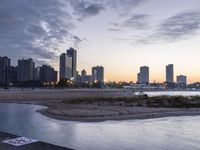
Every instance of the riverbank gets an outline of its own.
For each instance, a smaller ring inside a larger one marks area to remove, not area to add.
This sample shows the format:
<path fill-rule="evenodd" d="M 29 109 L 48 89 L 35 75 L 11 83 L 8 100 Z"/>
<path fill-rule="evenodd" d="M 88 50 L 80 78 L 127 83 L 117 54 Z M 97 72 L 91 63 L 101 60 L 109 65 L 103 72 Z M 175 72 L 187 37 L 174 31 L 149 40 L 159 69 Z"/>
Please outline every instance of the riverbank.
<path fill-rule="evenodd" d="M 114 90 L 82 89 L 70 90 L 63 89 L 59 90 L 38 90 L 18 91 L 14 91 L 0 92 L 0 102 L 9 103 L 15 103 L 32 104 L 46 106 L 47 108 L 37 111 L 46 116 L 57 119 L 75 121 L 86 121 L 93 122 L 109 120 L 116 120 L 139 119 L 145 119 L 165 117 L 172 116 L 183 116 L 200 115 L 200 97 L 169 97 L 165 96 L 157 97 L 138 97 L 130 91 Z"/>
<path fill-rule="evenodd" d="M 142 100 L 142 98 L 135 97 L 133 98 L 107 98 L 104 97 L 100 98 L 83 98 L 67 100 L 56 102 L 52 102 L 46 103 L 47 108 L 38 111 L 44 115 L 57 119 L 75 121 L 80 121 L 93 122 L 109 120 L 120 120 L 141 119 L 145 119 L 165 117 L 172 116 L 183 116 L 200 115 L 200 108 L 196 108 L 192 106 L 191 108 L 187 107 L 188 106 L 173 104 L 174 105 L 168 104 L 171 107 L 166 107 L 162 105 L 158 106 L 158 102 L 155 102 L 149 99 Z M 162 97 L 166 100 L 168 98 Z M 163 102 L 164 100 L 160 97 Z M 152 101 L 151 103 L 148 101 Z M 175 107 L 171 106 L 175 105 Z"/>
<path fill-rule="evenodd" d="M 27 145 L 19 146 L 14 146 L 1 142 L 5 140 L 15 139 L 13 138 L 18 138 L 18 136 L 6 133 L 0 132 L 0 150 L 73 150 L 71 149 L 62 147 L 53 145 L 51 144 L 46 143 L 38 141 L 39 142 L 32 143 Z"/>
<path fill-rule="evenodd" d="M 46 109 L 38 110 L 40 113 L 48 117 L 60 120 L 71 121 L 91 122 L 98 122 L 110 120 L 117 121 L 127 120 L 142 119 L 147 119 L 160 118 L 178 116 L 191 116 L 200 115 L 200 109 L 166 109 L 162 108 L 155 110 L 157 109 L 152 109 L 137 107 L 132 107 L 133 111 L 132 112 L 128 114 L 114 115 L 110 115 L 106 114 L 103 116 L 99 116 L 94 113 L 93 116 L 87 116 L 89 117 L 83 116 L 85 117 L 77 116 L 71 116 L 64 113 L 56 112 L 55 111 L 48 108 Z M 142 111 L 137 111 L 139 109 Z"/>

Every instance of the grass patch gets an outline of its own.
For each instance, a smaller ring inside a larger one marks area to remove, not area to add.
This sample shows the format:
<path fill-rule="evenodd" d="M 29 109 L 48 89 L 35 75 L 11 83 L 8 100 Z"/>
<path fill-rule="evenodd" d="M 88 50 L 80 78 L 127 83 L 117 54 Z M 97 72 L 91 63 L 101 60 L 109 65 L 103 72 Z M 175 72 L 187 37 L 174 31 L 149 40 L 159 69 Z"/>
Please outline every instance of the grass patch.
<path fill-rule="evenodd" d="M 157 96 L 153 97 L 143 96 L 136 96 L 132 97 L 86 97 L 74 98 L 62 101 L 64 102 L 62 103 L 73 104 L 88 104 L 107 105 L 129 105 L 136 106 L 155 107 L 160 107 L 179 108 L 191 108 L 200 107 L 200 96 Z"/>

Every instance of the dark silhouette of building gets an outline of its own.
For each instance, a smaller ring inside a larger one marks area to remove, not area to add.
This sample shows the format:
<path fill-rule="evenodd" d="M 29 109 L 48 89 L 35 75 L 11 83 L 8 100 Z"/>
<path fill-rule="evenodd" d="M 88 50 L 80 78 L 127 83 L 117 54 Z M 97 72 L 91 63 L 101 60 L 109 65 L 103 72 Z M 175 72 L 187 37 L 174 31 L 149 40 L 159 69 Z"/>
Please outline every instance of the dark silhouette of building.
<path fill-rule="evenodd" d="M 66 57 L 65 59 L 66 55 L 67 54 L 63 53 L 60 55 L 59 64 L 59 80 L 66 78 L 65 77 L 65 61 Z"/>
<path fill-rule="evenodd" d="M 191 89 L 200 89 L 200 82 L 197 82 L 189 84 L 186 86 Z"/>
<path fill-rule="evenodd" d="M 34 73 L 35 65 L 34 61 L 30 58 L 28 59 L 24 59 L 18 60 L 18 67 L 17 80 L 21 82 L 28 81 L 33 81 L 34 79 Z"/>
<path fill-rule="evenodd" d="M 86 70 L 82 70 L 81 72 L 81 76 L 86 76 L 87 74 Z"/>
<path fill-rule="evenodd" d="M 6 57 L 0 57 L 0 85 L 3 86 L 8 85 L 10 82 L 9 76 L 10 62 L 11 61 L 8 57 L 4 56 Z"/>
<path fill-rule="evenodd" d="M 170 64 L 166 66 L 166 84 L 167 88 L 175 88 L 174 77 L 174 65 L 172 64 Z"/>
<path fill-rule="evenodd" d="M 42 67 L 40 69 L 40 80 L 44 83 L 52 83 L 53 81 L 53 83 L 57 82 L 57 71 L 53 70 L 55 69 L 50 66 L 46 65 L 42 65 Z"/>
<path fill-rule="evenodd" d="M 166 66 L 166 82 L 169 83 L 174 83 L 174 68 L 173 64 L 170 64 Z"/>
<path fill-rule="evenodd" d="M 18 67 L 15 66 L 14 68 L 14 66 L 10 66 L 9 68 L 9 72 L 8 76 L 9 80 L 12 85 L 16 85 L 17 81 L 17 73 Z"/>

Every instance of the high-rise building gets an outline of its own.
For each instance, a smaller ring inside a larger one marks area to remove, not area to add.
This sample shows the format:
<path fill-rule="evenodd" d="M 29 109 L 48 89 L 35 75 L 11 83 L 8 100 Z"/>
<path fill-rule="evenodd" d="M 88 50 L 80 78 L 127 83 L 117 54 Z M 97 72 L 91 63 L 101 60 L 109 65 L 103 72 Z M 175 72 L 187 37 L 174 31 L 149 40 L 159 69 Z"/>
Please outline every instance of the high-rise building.
<path fill-rule="evenodd" d="M 34 73 L 35 65 L 34 61 L 30 58 L 28 59 L 24 59 L 18 60 L 18 68 L 17 77 L 18 81 L 22 82 L 23 81 L 27 81 L 34 80 Z"/>
<path fill-rule="evenodd" d="M 73 48 L 69 48 L 67 51 L 67 55 L 72 58 L 72 71 L 71 69 L 72 73 L 70 74 L 72 74 L 72 78 L 75 79 L 76 79 L 77 67 L 77 51 Z"/>
<path fill-rule="evenodd" d="M 4 86 L 2 85 L 8 85 L 10 81 L 9 80 L 9 73 L 10 63 L 10 59 L 7 57 L 0 57 L 0 85 Z"/>
<path fill-rule="evenodd" d="M 93 81 L 92 76 L 90 75 L 85 75 L 87 76 L 82 77 L 82 83 L 88 83 Z"/>
<path fill-rule="evenodd" d="M 66 77 L 66 74 L 65 76 L 66 73 L 65 74 L 66 71 L 66 54 L 64 53 L 63 52 L 60 56 L 60 80 L 63 79 L 67 78 Z"/>
<path fill-rule="evenodd" d="M 39 67 L 35 67 L 34 70 L 34 81 L 39 81 L 40 79 L 40 67 L 38 66 Z"/>
<path fill-rule="evenodd" d="M 166 66 L 166 83 L 174 83 L 174 68 L 173 64 L 170 64 Z"/>
<path fill-rule="evenodd" d="M 137 83 L 140 83 L 141 81 L 140 77 L 140 73 L 137 73 Z"/>
<path fill-rule="evenodd" d="M 77 53 L 75 49 L 71 48 L 67 50 L 67 53 L 64 53 L 60 55 L 60 80 L 63 79 L 67 79 L 76 80 L 76 76 L 77 72 L 76 67 L 77 69 Z"/>
<path fill-rule="evenodd" d="M 70 57 L 66 54 L 64 53 L 60 55 L 60 80 L 63 79 L 71 79 L 72 77 L 72 57 Z"/>
<path fill-rule="evenodd" d="M 140 72 L 138 74 L 138 83 L 143 84 L 148 84 L 149 82 L 149 67 L 147 66 L 144 66 L 140 67 Z"/>
<path fill-rule="evenodd" d="M 82 70 L 81 73 L 81 82 L 84 83 L 88 83 L 93 81 L 92 76 L 91 75 L 87 75 L 87 74 L 86 70 Z"/>
<path fill-rule="evenodd" d="M 92 67 L 92 79 L 93 81 L 104 82 L 104 68 L 101 66 L 95 66 L 97 67 Z"/>
<path fill-rule="evenodd" d="M 72 80 L 74 80 L 74 76 L 72 74 L 73 67 L 72 64 L 72 57 L 70 57 L 70 56 L 66 54 L 65 61 L 66 62 L 65 67 L 65 78 Z"/>
<path fill-rule="evenodd" d="M 178 75 L 180 76 L 177 76 L 177 84 L 178 86 L 182 86 L 182 87 L 187 85 L 187 76 L 182 75 Z"/>
<path fill-rule="evenodd" d="M 82 77 L 87 75 L 87 74 L 86 70 L 82 70 L 81 73 L 81 75 Z"/>
<path fill-rule="evenodd" d="M 15 66 L 10 66 L 9 71 L 9 75 L 8 73 L 9 79 L 11 84 L 16 84 L 17 82 L 17 72 L 18 68 L 16 66 L 14 67 Z"/>
<path fill-rule="evenodd" d="M 57 71 L 53 70 L 55 69 L 50 66 L 46 65 L 42 65 L 42 67 L 40 67 L 40 80 L 44 83 L 58 82 L 57 81 Z"/>

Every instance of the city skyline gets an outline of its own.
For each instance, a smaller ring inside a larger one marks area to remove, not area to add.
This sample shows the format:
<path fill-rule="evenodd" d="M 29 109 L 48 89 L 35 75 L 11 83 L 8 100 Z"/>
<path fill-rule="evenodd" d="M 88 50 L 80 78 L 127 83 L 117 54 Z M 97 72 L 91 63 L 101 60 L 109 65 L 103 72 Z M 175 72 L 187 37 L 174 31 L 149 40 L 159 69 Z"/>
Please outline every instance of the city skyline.
<path fill-rule="evenodd" d="M 17 67 L 17 74 L 18 81 L 22 80 L 23 82 L 24 78 L 28 78 L 28 80 L 35 80 L 40 76 L 39 73 L 41 68 L 47 68 L 51 70 L 53 69 L 56 73 L 56 76 L 61 76 L 58 78 L 56 77 L 58 82 L 62 79 L 68 79 L 76 81 L 77 77 L 76 79 L 77 76 L 86 77 L 86 78 L 82 80 L 86 80 L 89 81 L 112 82 L 112 80 L 108 80 L 105 78 L 104 67 L 102 66 L 94 66 L 90 69 L 91 71 L 90 76 L 88 73 L 83 67 L 81 71 L 76 70 L 77 60 L 77 52 L 78 51 L 71 47 L 65 51 L 67 52 L 60 55 L 59 64 L 59 70 L 57 71 L 49 65 L 47 64 L 43 64 L 39 66 L 34 64 L 35 63 L 32 58 L 26 58 L 18 59 L 18 65 L 12 66 L 11 64 L 11 60 L 12 59 L 7 56 L 0 56 L 1 60 L 2 70 L 8 64 L 9 67 L 13 68 L 13 69 Z M 152 81 L 149 80 L 151 76 L 150 71 L 151 70 L 149 66 L 140 66 L 139 69 L 139 73 L 136 74 L 137 78 L 135 82 L 133 80 L 129 82 L 137 83 L 142 84 L 156 83 L 154 82 L 161 83 L 188 83 L 187 81 L 188 76 L 179 73 L 175 74 L 174 71 L 174 64 L 169 64 L 165 66 L 165 80 L 162 82 L 157 82 L 156 80 Z M 28 76 L 24 76 L 23 74 L 27 75 L 27 74 L 24 69 L 30 68 L 31 65 L 32 67 L 32 73 L 28 73 Z M 72 72 L 76 72 L 75 75 L 76 77 L 74 77 Z M 22 75 L 19 75 L 20 69 L 21 71 Z M 22 63 L 23 68 L 19 67 Z M 69 51 L 71 51 L 71 54 L 69 54 Z M 126 81 L 124 80 L 120 81 L 118 82 Z M 71 58 L 74 57 L 74 60 Z M 2 81 L 3 79 L 0 78 Z M 27 81 L 27 79 L 24 80 Z M 59 74 L 57 73 L 60 72 Z M 194 83 L 196 82 L 191 82 Z"/>
<path fill-rule="evenodd" d="M 200 1 L 196 0 L 170 0 L 166 2 L 158 0 L 102 0 L 98 1 L 92 0 L 66 0 L 54 1 L 52 0 L 40 2 L 26 0 L 20 1 L 3 0 L 1 3 L 2 17 L 0 24 L 0 47 L 1 55 L 12 58 L 12 64 L 16 65 L 18 58 L 27 58 L 32 57 L 37 65 L 48 64 L 59 70 L 59 55 L 65 52 L 67 47 L 73 47 L 78 50 L 78 59 L 77 69 L 79 72 L 84 68 L 88 73 L 92 73 L 90 68 L 99 64 L 106 68 L 105 79 L 115 81 L 137 81 L 137 76 L 138 68 L 143 65 L 148 65 L 150 68 L 150 82 L 157 81 L 161 82 L 165 81 L 165 68 L 166 64 L 174 64 L 175 67 L 174 74 L 185 74 L 189 83 L 200 81 L 200 62 L 198 56 L 200 55 L 199 48 L 200 50 L 199 40 L 200 36 L 199 32 L 200 26 Z"/>

